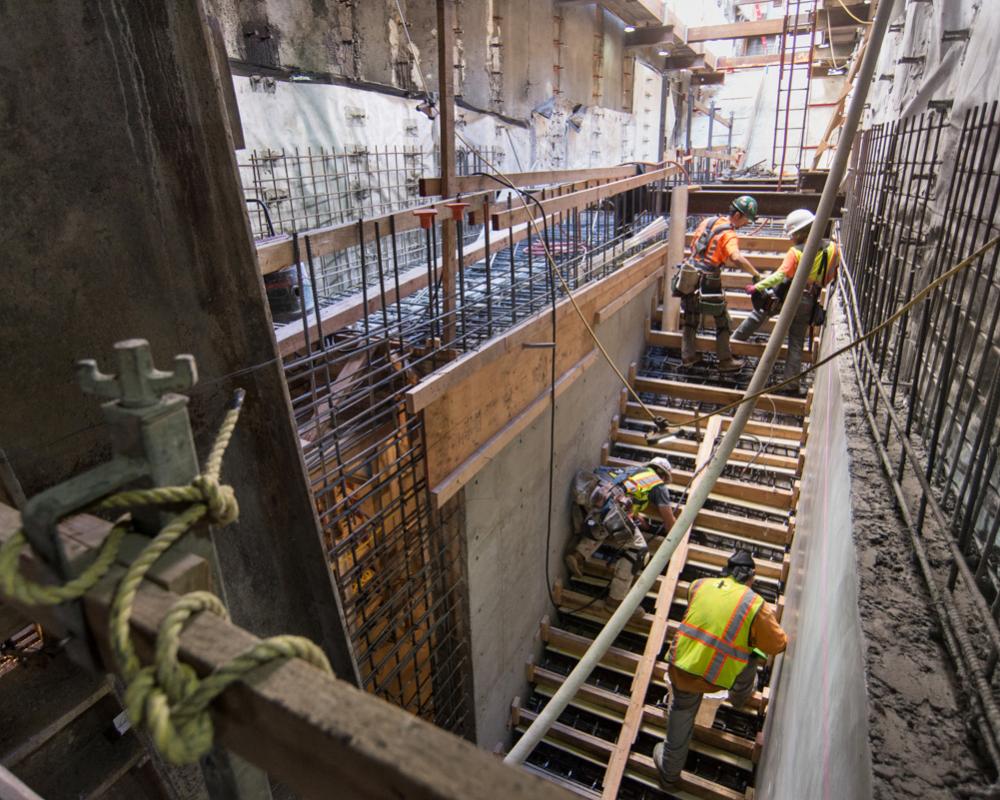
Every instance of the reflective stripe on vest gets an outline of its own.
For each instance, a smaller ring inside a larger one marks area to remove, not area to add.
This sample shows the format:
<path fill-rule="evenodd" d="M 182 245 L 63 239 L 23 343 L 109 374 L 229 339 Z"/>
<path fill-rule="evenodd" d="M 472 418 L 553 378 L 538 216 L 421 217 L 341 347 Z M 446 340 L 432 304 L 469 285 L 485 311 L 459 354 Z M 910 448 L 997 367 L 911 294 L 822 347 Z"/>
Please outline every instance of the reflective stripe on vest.
<path fill-rule="evenodd" d="M 703 232 L 693 244 L 692 249 L 692 255 L 695 261 L 711 267 L 717 266 L 711 261 L 719 244 L 719 236 L 723 233 L 734 229 L 729 222 L 724 222 L 722 217 L 716 217 L 709 220 Z"/>
<path fill-rule="evenodd" d="M 749 635 L 753 620 L 763 604 L 763 599 L 749 588 L 738 583 L 729 576 L 720 580 L 703 579 L 694 583 L 690 590 L 688 610 L 679 626 L 673 650 L 672 662 L 680 669 L 703 678 L 714 685 L 730 688 L 750 659 Z"/>
<path fill-rule="evenodd" d="M 654 470 L 644 468 L 630 474 L 621 482 L 633 500 L 633 509 L 637 512 L 643 512 L 649 503 L 649 495 L 655 487 L 665 483 Z"/>
<path fill-rule="evenodd" d="M 836 246 L 835 242 L 829 242 L 818 251 L 813 263 L 809 278 L 810 282 L 821 286 L 825 285 L 828 268 L 834 257 Z M 798 247 L 793 247 L 792 249 L 796 254 L 800 264 L 803 253 L 803 249 Z"/>

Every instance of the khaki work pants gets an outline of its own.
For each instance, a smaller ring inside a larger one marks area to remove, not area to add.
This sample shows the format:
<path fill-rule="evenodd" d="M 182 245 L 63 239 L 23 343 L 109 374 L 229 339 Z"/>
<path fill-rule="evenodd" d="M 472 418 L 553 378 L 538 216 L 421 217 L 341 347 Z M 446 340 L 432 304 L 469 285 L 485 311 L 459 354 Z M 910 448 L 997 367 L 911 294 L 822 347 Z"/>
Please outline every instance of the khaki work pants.
<path fill-rule="evenodd" d="M 648 551 L 648 546 L 642 533 L 637 529 L 632 534 L 612 537 L 609 544 L 623 549 L 628 555 L 622 554 L 616 560 L 613 567 L 613 572 L 608 591 L 608 598 L 618 604 L 625 597 L 632 585 L 634 573 L 633 560 L 639 563 L 643 562 Z M 585 559 L 591 558 L 595 551 L 607 540 L 583 536 L 573 549 Z"/>

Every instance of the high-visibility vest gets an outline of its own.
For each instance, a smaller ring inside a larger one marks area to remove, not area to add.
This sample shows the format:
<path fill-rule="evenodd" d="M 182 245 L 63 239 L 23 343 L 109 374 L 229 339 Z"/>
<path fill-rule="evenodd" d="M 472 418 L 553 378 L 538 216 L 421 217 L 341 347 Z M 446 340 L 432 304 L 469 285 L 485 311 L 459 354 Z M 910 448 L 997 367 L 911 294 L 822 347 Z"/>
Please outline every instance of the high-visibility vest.
<path fill-rule="evenodd" d="M 692 256 L 696 263 L 704 267 L 714 269 L 719 267 L 713 260 L 720 241 L 720 235 L 733 229 L 733 225 L 722 217 L 716 217 L 709 220 L 703 232 L 692 245 Z"/>
<path fill-rule="evenodd" d="M 649 495 L 655 487 L 665 483 L 653 469 L 643 468 L 639 470 L 625 475 L 620 483 L 633 499 L 633 508 L 637 513 L 645 510 L 649 503 Z"/>
<path fill-rule="evenodd" d="M 749 636 L 753 620 L 765 601 L 751 589 L 728 576 L 720 579 L 711 578 L 695 581 L 691 586 L 687 611 L 679 627 L 674 641 L 672 663 L 680 669 L 703 678 L 710 683 L 725 688 L 731 688 L 736 678 L 750 660 Z"/>
<path fill-rule="evenodd" d="M 809 282 L 822 287 L 828 282 L 827 279 L 828 268 L 834 257 L 836 250 L 836 244 L 833 242 L 828 242 L 820 248 L 815 257 L 809 276 Z M 796 253 L 800 266 L 803 253 L 803 248 L 799 247 L 793 247 L 792 250 Z"/>

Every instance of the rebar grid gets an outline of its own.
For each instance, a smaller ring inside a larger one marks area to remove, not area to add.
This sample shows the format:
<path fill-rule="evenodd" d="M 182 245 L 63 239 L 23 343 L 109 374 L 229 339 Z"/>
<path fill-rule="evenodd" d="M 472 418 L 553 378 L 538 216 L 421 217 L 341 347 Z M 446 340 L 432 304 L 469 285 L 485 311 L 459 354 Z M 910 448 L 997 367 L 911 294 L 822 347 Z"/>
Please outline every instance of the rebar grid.
<path fill-rule="evenodd" d="M 315 330 L 284 363 L 296 423 L 328 554 L 365 688 L 448 729 L 469 734 L 471 714 L 466 595 L 460 527 L 448 508 L 434 510 L 426 477 L 425 452 L 436 443 L 426 441 L 422 415 L 406 412 L 405 393 L 419 378 L 537 313 L 550 310 L 552 299 L 566 293 L 547 265 L 540 235 L 528 229 L 518 241 L 513 230 L 496 231 L 459 224 L 459 255 L 480 244 L 495 251 L 458 272 L 453 306 L 446 305 L 441 278 L 440 223 L 399 234 L 393 226 L 396 215 L 366 239 L 360 222 L 357 240 L 366 243 L 332 255 L 346 268 L 320 276 L 321 262 L 313 255 L 312 234 L 294 235 L 292 249 L 300 255 L 293 269 L 304 296 L 294 322 L 276 327 L 280 342 L 288 331 Z M 613 273 L 630 256 L 666 232 L 660 230 L 640 242 L 635 233 L 656 218 L 650 207 L 657 194 L 642 188 L 581 210 L 557 214 L 538 227 L 571 291 Z M 342 302 L 361 302 L 354 322 L 334 326 L 323 313 Z M 418 275 L 423 285 L 405 290 L 400 286 Z"/>
<path fill-rule="evenodd" d="M 1000 363 L 996 357 L 1000 338 L 1000 281 L 997 274 L 998 252 L 994 250 L 871 343 L 876 365 L 862 368 L 866 394 L 877 404 L 876 383 L 889 387 L 890 402 L 905 409 L 906 435 L 918 437 L 923 443 L 927 476 L 939 491 L 938 500 L 951 514 L 951 535 L 956 536 L 996 617 L 1000 613 L 997 538 L 1000 527 L 1000 476 L 997 471 L 1000 430 L 996 425 L 1000 400 Z M 848 207 L 852 210 L 843 227 L 845 253 L 857 283 L 859 321 L 867 331 L 953 264 L 1000 232 L 1000 115 L 996 102 L 966 110 L 957 135 L 947 133 L 949 119 L 937 110 L 867 130 L 858 142 L 857 167 L 849 191 Z M 918 527 L 923 525 L 928 500 L 923 498 L 917 518 Z M 901 479 L 907 467 L 904 453 L 896 472 Z M 954 162 L 942 156 L 945 149 L 955 153 Z M 890 440 L 888 421 L 882 439 Z"/>
<path fill-rule="evenodd" d="M 255 203 L 249 210 L 251 226 L 256 238 L 343 223 L 363 217 L 378 217 L 403 208 L 424 204 L 428 201 L 419 195 L 419 178 L 438 172 L 439 151 L 418 145 L 386 146 L 353 145 L 345 147 L 304 147 L 252 150 L 238 154 L 238 165 L 245 197 L 263 202 L 267 206 L 275 231 L 270 231 L 265 210 Z M 474 153 L 462 147 L 455 153 L 458 175 L 466 175 L 486 168 L 486 161 L 500 165 L 504 159 L 504 152 L 498 148 L 484 147 Z"/>

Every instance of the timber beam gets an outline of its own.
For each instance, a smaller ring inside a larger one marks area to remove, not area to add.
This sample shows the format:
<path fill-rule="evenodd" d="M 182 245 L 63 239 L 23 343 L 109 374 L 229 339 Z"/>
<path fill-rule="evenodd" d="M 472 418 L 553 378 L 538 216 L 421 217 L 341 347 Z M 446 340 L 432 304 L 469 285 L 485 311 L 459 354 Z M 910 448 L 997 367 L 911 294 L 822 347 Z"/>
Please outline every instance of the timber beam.
<path fill-rule="evenodd" d="M 816 212 L 821 194 L 808 192 L 759 192 L 754 195 L 758 202 L 760 215 L 770 217 L 785 216 L 792 211 L 801 208 Z M 744 193 L 735 189 L 717 190 L 702 190 L 688 193 L 688 214 L 716 214 L 725 213 L 734 199 Z M 845 199 L 844 194 L 838 194 L 832 216 L 837 217 L 842 216 Z M 669 210 L 670 204 L 670 192 L 664 192 L 664 205 Z"/>
<path fill-rule="evenodd" d="M 332 785 L 343 798 L 408 797 L 444 800 L 507 798 L 566 800 L 573 795 L 521 770 L 508 768 L 485 751 L 302 661 L 294 659 L 257 671 L 251 679 L 232 684 L 212 703 L 211 712 L 220 743 L 280 779 L 304 798 L 328 798 Z M 203 613 L 190 620 L 180 638 L 179 660 L 204 677 L 261 642 L 259 638 L 212 613 Z M 159 625 L 181 597 L 167 589 L 169 575 L 154 572 L 141 586 L 134 600 L 129 626 L 142 658 L 151 659 Z M 113 666 L 108 623 L 115 586 L 125 572 L 120 564 L 83 597 L 84 613 L 109 669 Z M 60 524 L 60 534 L 68 554 L 84 555 L 87 550 L 97 551 L 112 525 L 95 517 L 81 516 Z M 0 504 L 0 543 L 6 543 L 21 527 L 19 512 Z M 61 630 L 60 621 L 51 607 L 16 607 L 55 632 Z M 20 559 L 20 570 L 34 580 L 48 581 L 48 570 L 27 549 Z"/>

